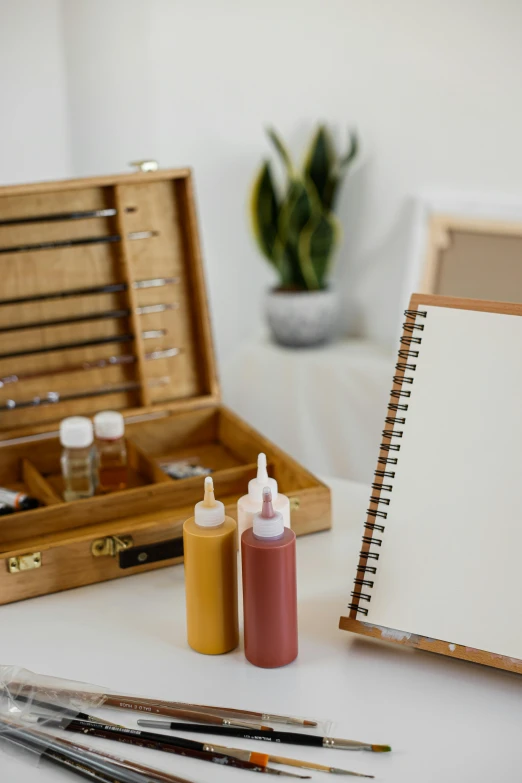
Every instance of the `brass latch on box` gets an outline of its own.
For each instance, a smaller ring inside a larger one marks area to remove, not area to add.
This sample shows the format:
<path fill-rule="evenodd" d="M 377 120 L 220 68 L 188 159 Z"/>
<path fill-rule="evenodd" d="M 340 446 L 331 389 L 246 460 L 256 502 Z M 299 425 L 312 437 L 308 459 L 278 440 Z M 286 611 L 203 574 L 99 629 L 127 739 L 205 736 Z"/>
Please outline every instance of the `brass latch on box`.
<path fill-rule="evenodd" d="M 132 536 L 110 536 L 104 538 L 98 539 L 93 542 L 91 546 L 91 552 L 94 557 L 114 557 L 120 552 L 132 547 L 134 543 Z"/>
<path fill-rule="evenodd" d="M 300 499 L 297 497 L 291 497 L 290 500 L 290 507 L 291 511 L 295 511 L 293 512 L 299 511 L 300 507 Z"/>
<path fill-rule="evenodd" d="M 37 552 L 10 558 L 7 561 L 8 572 L 12 574 L 33 570 L 40 568 L 42 564 L 42 557 L 40 552 Z"/>

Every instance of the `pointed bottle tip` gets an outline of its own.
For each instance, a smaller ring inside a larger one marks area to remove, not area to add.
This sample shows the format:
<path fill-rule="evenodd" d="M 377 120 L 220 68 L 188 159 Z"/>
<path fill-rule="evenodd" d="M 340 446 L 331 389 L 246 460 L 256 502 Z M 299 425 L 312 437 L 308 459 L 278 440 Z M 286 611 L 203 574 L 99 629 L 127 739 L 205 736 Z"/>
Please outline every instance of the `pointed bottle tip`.
<path fill-rule="evenodd" d="M 203 502 L 205 507 L 214 507 L 216 504 L 213 481 L 212 477 L 206 476 L 204 483 L 204 500 Z"/>
<path fill-rule="evenodd" d="M 265 487 L 263 490 L 263 503 L 262 507 L 261 516 L 266 519 L 273 518 L 275 514 L 272 503 L 272 493 L 270 487 Z"/>
<path fill-rule="evenodd" d="M 267 459 L 265 453 L 259 453 L 257 465 L 258 465 L 257 478 L 258 482 L 264 482 L 268 481 L 267 464 Z"/>

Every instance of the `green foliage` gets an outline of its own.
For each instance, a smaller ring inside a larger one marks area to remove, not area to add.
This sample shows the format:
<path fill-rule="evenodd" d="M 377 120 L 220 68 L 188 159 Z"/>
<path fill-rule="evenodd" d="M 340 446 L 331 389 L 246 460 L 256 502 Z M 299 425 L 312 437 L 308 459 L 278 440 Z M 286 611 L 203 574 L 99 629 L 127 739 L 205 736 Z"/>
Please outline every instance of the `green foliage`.
<path fill-rule="evenodd" d="M 333 212 L 340 186 L 350 166 L 358 154 L 358 140 L 354 132 L 350 134 L 348 152 L 342 157 L 338 157 L 328 129 L 321 124 L 314 135 L 301 172 L 296 169 L 285 146 L 275 131 L 271 128 L 267 132 L 283 164 L 286 176 L 286 184 L 283 193 L 279 193 L 274 180 L 269 162 L 265 161 L 256 177 L 251 194 L 251 219 L 253 232 L 262 253 L 278 272 L 281 288 L 291 289 L 320 290 L 326 288 L 333 255 L 340 238 L 340 229 Z"/>

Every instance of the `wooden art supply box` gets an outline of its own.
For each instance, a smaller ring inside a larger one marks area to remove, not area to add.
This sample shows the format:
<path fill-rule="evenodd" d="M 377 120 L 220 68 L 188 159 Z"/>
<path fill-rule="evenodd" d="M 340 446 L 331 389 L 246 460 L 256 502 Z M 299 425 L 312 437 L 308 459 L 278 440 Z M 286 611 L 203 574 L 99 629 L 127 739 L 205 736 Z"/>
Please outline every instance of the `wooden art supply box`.
<path fill-rule="evenodd" d="M 217 497 L 225 502 L 227 514 L 235 517 L 237 499 L 247 492 L 248 481 L 256 475 L 257 453 L 266 451 L 270 472 L 291 500 L 292 525 L 297 535 L 330 528 L 330 492 L 324 484 L 220 403 L 190 170 L 144 171 L 123 175 L 0 188 L 0 486 L 25 492 L 43 503 L 38 509 L 0 516 L 0 604 L 154 569 L 182 562 L 182 524 L 203 494 L 203 478 L 171 479 L 160 466 L 162 462 L 189 459 L 212 469 Z M 129 467 L 128 489 L 73 502 L 63 502 L 58 421 L 70 415 L 92 416 L 99 410 L 119 409 L 125 416 Z M 75 289 L 92 289 L 72 296 Z M 67 296 L 43 297 L 64 292 Z"/>

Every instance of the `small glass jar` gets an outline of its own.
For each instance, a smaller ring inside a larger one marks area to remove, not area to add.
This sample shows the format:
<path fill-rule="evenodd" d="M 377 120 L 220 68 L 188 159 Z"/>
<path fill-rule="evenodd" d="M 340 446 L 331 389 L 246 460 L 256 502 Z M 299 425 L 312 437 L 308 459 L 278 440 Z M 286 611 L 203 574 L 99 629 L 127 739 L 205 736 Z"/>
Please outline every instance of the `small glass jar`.
<path fill-rule="evenodd" d="M 72 501 L 92 497 L 96 489 L 96 455 L 93 443 L 94 439 L 92 422 L 84 417 L 75 416 L 64 419 L 60 425 L 60 441 L 62 446 L 61 467 L 64 484 L 64 491 L 63 496 L 66 501 Z"/>
<path fill-rule="evenodd" d="M 98 463 L 99 491 L 105 493 L 121 490 L 126 488 L 128 481 L 127 456 L 126 444 L 124 435 L 125 427 L 123 416 L 115 411 L 105 411 L 97 414 L 94 418 L 94 430 L 96 438 L 96 443 Z"/>

